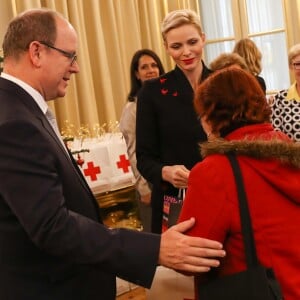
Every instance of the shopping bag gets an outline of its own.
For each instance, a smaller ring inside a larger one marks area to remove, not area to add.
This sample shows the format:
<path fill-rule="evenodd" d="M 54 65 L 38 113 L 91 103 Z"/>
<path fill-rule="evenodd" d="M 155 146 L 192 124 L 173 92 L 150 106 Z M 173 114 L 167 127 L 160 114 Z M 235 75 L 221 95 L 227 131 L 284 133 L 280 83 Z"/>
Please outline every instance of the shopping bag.
<path fill-rule="evenodd" d="M 162 232 L 166 231 L 168 228 L 176 224 L 180 213 L 185 196 L 185 189 L 179 189 L 178 194 L 177 196 L 164 195 L 163 204 L 163 215 L 162 228 Z"/>

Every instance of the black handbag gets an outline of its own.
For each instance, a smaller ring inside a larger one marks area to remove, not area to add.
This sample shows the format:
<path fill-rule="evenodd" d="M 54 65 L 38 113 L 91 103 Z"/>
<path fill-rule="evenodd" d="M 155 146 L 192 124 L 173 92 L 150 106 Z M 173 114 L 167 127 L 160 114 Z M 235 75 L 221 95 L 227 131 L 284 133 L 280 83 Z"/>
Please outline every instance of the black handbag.
<path fill-rule="evenodd" d="M 272 269 L 266 268 L 259 264 L 256 251 L 248 205 L 240 168 L 236 157 L 232 154 L 227 155 L 231 165 L 235 179 L 238 193 L 240 214 L 242 231 L 246 255 L 247 270 L 231 275 L 212 280 L 207 283 L 198 285 L 198 292 L 199 300 L 215 300 L 219 299 L 232 300 L 282 300 L 283 298 L 279 284 Z"/>

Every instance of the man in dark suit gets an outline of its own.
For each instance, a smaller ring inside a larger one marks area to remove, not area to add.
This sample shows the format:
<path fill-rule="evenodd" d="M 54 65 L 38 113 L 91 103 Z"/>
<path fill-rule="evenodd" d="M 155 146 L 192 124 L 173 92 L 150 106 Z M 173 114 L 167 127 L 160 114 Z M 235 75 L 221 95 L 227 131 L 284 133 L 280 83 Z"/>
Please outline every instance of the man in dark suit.
<path fill-rule="evenodd" d="M 111 300 L 115 299 L 115 277 L 117 276 L 149 288 L 151 285 L 157 264 L 188 272 L 203 272 L 218 265 L 218 260 L 213 258 L 225 255 L 221 245 L 213 241 L 186 236 L 182 233 L 194 225 L 193 219 L 175 226 L 162 235 L 147 234 L 124 229 L 110 230 L 102 224 L 97 204 L 86 182 L 55 131 L 46 117 L 49 113 L 46 101 L 59 97 L 63 97 L 71 75 L 80 71 L 76 59 L 77 35 L 73 27 L 60 15 L 54 11 L 42 9 L 27 11 L 13 19 L 8 28 L 3 42 L 4 60 L 4 69 L 0 79 L 0 252 L 0 300 L 35 300 L 98 299 Z"/>

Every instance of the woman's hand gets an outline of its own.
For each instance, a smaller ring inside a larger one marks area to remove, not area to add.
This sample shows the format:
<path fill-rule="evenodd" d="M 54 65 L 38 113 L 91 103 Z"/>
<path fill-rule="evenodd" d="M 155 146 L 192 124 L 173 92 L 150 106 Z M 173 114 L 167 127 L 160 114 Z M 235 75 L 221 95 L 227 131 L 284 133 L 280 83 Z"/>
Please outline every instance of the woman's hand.
<path fill-rule="evenodd" d="M 187 187 L 188 179 L 190 171 L 183 165 L 174 165 L 172 166 L 164 166 L 162 169 L 162 176 L 163 180 L 170 182 L 174 187 L 179 188 L 185 188 Z"/>

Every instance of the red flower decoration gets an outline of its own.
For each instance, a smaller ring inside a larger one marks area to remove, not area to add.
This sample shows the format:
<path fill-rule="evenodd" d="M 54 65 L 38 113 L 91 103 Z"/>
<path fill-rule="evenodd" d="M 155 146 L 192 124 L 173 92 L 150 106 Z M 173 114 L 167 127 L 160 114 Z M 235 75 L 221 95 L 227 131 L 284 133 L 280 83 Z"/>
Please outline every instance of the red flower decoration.
<path fill-rule="evenodd" d="M 80 154 L 78 154 L 77 159 L 76 161 L 79 166 L 82 167 L 83 163 L 84 165 L 84 161 L 81 157 Z"/>
<path fill-rule="evenodd" d="M 163 83 L 168 79 L 164 78 L 160 78 L 160 83 L 164 84 Z"/>
<path fill-rule="evenodd" d="M 178 96 L 178 92 L 177 91 L 173 93 L 173 96 Z"/>
<path fill-rule="evenodd" d="M 164 95 L 166 95 L 168 93 L 168 89 L 161 89 L 161 93 Z"/>

